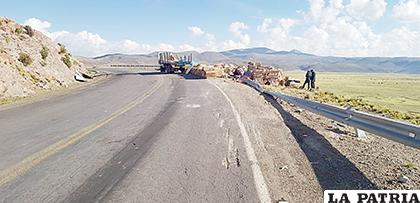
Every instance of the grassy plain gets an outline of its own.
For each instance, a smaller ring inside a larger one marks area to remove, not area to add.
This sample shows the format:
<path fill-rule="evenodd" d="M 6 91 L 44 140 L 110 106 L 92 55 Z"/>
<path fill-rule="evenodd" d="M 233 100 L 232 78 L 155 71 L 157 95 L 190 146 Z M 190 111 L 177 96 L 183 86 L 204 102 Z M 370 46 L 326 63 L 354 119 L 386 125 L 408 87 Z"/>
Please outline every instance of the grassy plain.
<path fill-rule="evenodd" d="M 383 109 L 410 115 L 415 117 L 420 116 L 420 75 L 402 74 L 382 74 L 364 73 L 342 73 L 318 72 L 316 79 L 316 85 L 320 88 L 317 90 L 319 99 L 319 97 L 325 96 L 325 93 L 332 93 L 334 97 L 346 98 L 344 100 L 357 100 L 357 103 L 366 103 L 374 105 L 377 109 L 381 109 L 376 112 L 382 113 Z M 304 80 L 305 72 L 301 71 L 290 71 L 285 73 L 291 78 L 300 80 L 303 84 Z M 404 119 L 405 115 L 398 119 L 407 120 L 411 119 Z M 340 102 L 331 102 L 334 103 L 342 103 Z"/>

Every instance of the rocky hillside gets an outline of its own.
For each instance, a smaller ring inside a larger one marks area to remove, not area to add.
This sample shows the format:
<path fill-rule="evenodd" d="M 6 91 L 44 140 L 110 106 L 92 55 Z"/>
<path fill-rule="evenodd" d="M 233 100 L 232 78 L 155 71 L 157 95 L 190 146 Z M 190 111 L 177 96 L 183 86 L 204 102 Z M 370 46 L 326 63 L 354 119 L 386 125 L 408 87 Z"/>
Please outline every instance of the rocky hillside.
<path fill-rule="evenodd" d="M 60 87 L 65 87 L 75 82 L 74 75 L 76 70 L 84 71 L 82 64 L 72 57 L 68 52 L 64 46 L 53 42 L 46 36 L 28 26 L 24 26 L 6 18 L 0 17 L 0 99 L 11 97 L 23 97 L 32 94 L 41 89 L 52 89 Z"/>

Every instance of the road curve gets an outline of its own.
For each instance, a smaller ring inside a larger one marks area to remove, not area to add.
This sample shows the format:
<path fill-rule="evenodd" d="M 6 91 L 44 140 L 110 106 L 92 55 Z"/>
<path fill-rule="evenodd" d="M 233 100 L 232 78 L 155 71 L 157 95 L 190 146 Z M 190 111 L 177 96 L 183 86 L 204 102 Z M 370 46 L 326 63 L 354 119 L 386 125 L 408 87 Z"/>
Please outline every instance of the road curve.
<path fill-rule="evenodd" d="M 114 71 L 114 76 L 107 81 L 69 94 L 14 108 L 0 111 L 0 198 L 0 202 L 169 202 L 257 202 L 261 200 L 258 194 L 254 180 L 252 165 L 247 156 L 248 152 L 241 135 L 241 129 L 229 103 L 221 92 L 212 84 L 207 81 L 173 75 L 163 75 L 152 72 L 135 72 L 126 70 Z"/>

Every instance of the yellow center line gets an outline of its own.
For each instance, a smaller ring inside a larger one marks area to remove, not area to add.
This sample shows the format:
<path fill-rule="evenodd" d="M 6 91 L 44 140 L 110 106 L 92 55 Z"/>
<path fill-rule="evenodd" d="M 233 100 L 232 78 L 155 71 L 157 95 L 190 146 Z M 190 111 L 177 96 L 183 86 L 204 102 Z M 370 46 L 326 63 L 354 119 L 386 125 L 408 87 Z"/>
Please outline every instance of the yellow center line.
<path fill-rule="evenodd" d="M 33 167 L 37 165 L 44 160 L 57 153 L 69 146 L 77 142 L 84 137 L 118 117 L 144 101 L 147 98 L 159 89 L 162 84 L 162 80 L 160 78 L 157 84 L 151 89 L 142 95 L 115 112 L 97 122 L 90 125 L 75 133 L 70 136 L 55 143 L 42 150 L 35 153 L 24 159 L 18 163 L 10 167 L 0 171 L 0 186 L 24 174 Z"/>

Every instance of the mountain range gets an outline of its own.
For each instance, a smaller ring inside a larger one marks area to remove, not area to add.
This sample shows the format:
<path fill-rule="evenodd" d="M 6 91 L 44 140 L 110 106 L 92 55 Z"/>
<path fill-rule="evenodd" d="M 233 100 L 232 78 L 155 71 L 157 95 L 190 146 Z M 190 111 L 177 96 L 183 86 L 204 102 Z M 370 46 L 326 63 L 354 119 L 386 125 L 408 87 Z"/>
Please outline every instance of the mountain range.
<path fill-rule="evenodd" d="M 231 63 L 239 65 L 252 61 L 260 62 L 265 65 L 268 65 L 286 70 L 305 70 L 312 69 L 323 72 L 359 72 L 382 73 L 397 73 L 420 74 L 420 57 L 349 57 L 319 56 L 302 52 L 298 50 L 284 51 L 278 51 L 263 47 L 258 47 L 254 48 L 237 49 L 219 52 L 208 51 L 199 53 L 195 51 L 179 52 L 174 54 L 182 55 L 193 54 L 194 63 L 204 63 L 208 64 L 223 63 Z M 149 54 L 138 54 L 134 55 L 120 54 L 109 54 L 89 59 L 81 59 L 84 63 L 101 64 L 156 64 L 158 52 L 154 52 Z"/>

